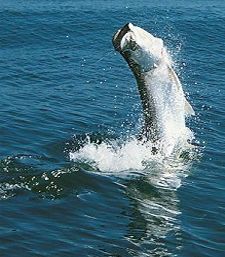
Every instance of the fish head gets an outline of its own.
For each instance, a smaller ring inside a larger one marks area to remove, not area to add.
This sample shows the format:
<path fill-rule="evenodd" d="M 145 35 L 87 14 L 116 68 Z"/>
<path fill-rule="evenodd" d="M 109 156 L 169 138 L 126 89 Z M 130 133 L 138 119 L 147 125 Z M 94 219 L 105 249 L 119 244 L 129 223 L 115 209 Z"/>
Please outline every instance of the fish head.
<path fill-rule="evenodd" d="M 116 50 L 120 52 L 126 60 L 131 67 L 135 66 L 141 72 L 146 72 L 154 68 L 158 67 L 165 55 L 163 40 L 154 36 L 143 29 L 132 24 L 128 23 L 121 29 L 117 31 L 113 38 L 113 44 Z"/>

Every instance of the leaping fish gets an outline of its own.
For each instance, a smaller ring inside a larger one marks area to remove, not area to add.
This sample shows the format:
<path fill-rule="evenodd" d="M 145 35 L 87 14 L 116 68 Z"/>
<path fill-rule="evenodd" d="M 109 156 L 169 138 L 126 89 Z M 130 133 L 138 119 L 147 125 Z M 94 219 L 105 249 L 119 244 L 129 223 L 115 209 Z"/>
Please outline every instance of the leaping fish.
<path fill-rule="evenodd" d="M 157 143 L 157 149 L 166 155 L 170 155 L 181 141 L 186 142 L 191 139 L 192 135 L 191 131 L 186 126 L 185 121 L 185 117 L 195 114 L 193 109 L 186 99 L 180 80 L 172 67 L 172 60 L 164 44 L 162 39 L 155 37 L 151 34 L 141 28 L 129 23 L 116 32 L 112 41 L 115 48 L 124 58 L 127 62 L 136 79 L 143 109 L 144 123 L 144 127 L 143 136 L 154 144 Z"/>

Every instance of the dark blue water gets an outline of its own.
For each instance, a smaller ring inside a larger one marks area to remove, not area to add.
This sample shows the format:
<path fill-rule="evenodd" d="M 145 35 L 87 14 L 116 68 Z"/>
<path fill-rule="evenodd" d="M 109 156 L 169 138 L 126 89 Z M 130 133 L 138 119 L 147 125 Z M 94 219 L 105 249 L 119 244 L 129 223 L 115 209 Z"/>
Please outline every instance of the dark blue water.
<path fill-rule="evenodd" d="M 0 7 L 0 155 L 0 257 L 29 256 L 115 256 L 145 256 L 220 257 L 225 256 L 225 116 L 224 89 L 225 63 L 224 59 L 225 11 L 224 1 L 93 1 L 48 1 L 0 0 Z M 200 154 L 183 166 L 167 169 L 152 161 L 144 170 L 140 163 L 140 153 L 126 139 L 137 131 L 141 116 L 140 102 L 134 78 L 119 54 L 115 54 L 111 42 L 112 34 L 127 22 L 131 22 L 164 39 L 173 57 L 178 74 L 196 112 L 196 117 L 189 121 L 189 125 L 200 143 Z M 84 144 L 91 146 L 84 155 L 92 155 L 96 163 L 85 160 L 72 160 L 70 155 L 78 152 Z M 115 140 L 129 143 L 123 150 L 125 154 L 109 151 L 106 143 Z M 88 138 L 101 146 L 97 149 L 90 143 Z"/>

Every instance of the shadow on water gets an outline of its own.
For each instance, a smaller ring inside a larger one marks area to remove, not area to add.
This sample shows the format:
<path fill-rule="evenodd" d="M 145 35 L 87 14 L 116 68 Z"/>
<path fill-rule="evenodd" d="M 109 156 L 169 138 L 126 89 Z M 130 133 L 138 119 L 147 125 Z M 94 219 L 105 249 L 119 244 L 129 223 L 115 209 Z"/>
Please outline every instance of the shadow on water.
<path fill-rule="evenodd" d="M 52 161 L 42 156 L 32 156 L 18 155 L 20 156 L 10 157 L 1 161 L 0 166 L 2 172 L 0 187 L 0 191 L 1 199 L 6 199 L 20 194 L 21 191 L 30 191 L 35 194 L 38 194 L 39 197 L 44 198 L 56 199 L 63 198 L 72 194 L 76 194 L 80 189 L 84 188 L 88 188 L 94 190 L 96 182 L 100 180 L 101 176 L 94 174 L 88 173 L 87 172 L 93 170 L 89 165 L 85 164 L 73 165 L 68 163 L 61 168 L 51 171 L 43 171 L 43 169 L 37 169 L 41 166 L 41 162 L 45 162 L 45 169 L 47 165 L 46 162 Z M 97 175 L 99 179 L 94 179 Z"/>
<path fill-rule="evenodd" d="M 75 151 L 79 150 L 88 140 L 93 143 L 100 144 L 102 141 L 107 139 L 107 135 L 93 134 L 89 135 L 85 134 L 86 135 L 78 135 L 69 141 L 60 142 L 48 145 L 46 145 L 47 153 L 46 155 L 37 155 L 19 154 L 15 156 L 10 156 L 0 161 L 0 199 L 6 199 L 16 195 L 21 191 L 26 190 L 36 193 L 40 196 L 55 199 L 64 197 L 74 193 L 74 188 L 85 188 L 89 185 L 94 185 L 92 177 L 98 176 L 99 178 L 104 177 L 89 172 L 95 170 L 92 166 L 85 162 L 71 163 L 68 159 L 68 152 L 72 150 Z"/>

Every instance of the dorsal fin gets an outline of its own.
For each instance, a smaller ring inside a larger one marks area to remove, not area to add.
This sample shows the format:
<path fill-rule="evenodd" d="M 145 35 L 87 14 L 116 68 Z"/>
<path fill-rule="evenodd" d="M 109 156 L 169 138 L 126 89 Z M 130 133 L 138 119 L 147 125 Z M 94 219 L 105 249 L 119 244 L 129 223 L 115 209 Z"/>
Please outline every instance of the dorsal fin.
<path fill-rule="evenodd" d="M 182 90 L 181 84 L 177 75 L 173 69 L 169 64 L 168 66 L 169 74 L 169 78 L 174 81 L 177 87 L 178 91 Z"/>
<path fill-rule="evenodd" d="M 176 85 L 178 90 L 182 90 L 183 92 L 182 86 L 181 88 L 181 84 L 177 75 L 171 66 L 168 65 L 169 73 L 170 78 L 174 81 Z M 195 113 L 192 107 L 189 102 L 188 102 L 186 98 L 185 99 L 185 115 L 188 116 L 195 115 Z"/>
<path fill-rule="evenodd" d="M 188 116 L 195 115 L 195 113 L 192 107 L 189 102 L 188 102 L 186 98 L 185 99 L 185 115 Z"/>

